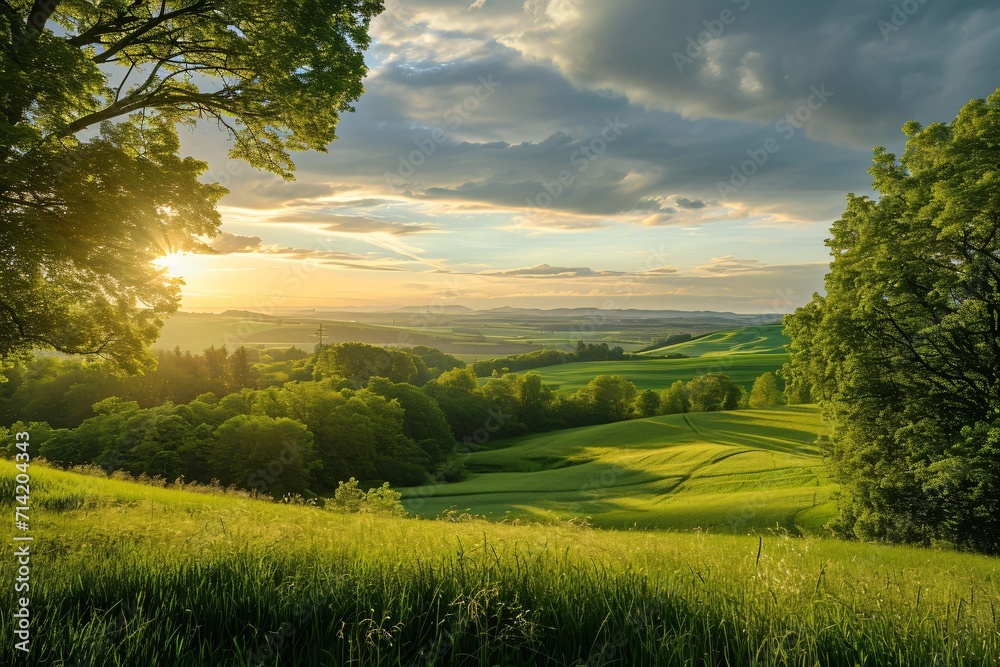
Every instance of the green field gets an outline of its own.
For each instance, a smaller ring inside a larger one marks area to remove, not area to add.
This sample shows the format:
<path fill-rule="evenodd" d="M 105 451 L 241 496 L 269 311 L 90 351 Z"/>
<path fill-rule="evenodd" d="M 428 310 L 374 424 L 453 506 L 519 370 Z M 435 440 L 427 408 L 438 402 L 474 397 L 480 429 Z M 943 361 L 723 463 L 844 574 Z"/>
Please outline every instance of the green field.
<path fill-rule="evenodd" d="M 200 352 L 209 347 L 226 345 L 231 349 L 241 346 L 264 348 L 296 346 L 309 351 L 319 342 L 316 330 L 323 324 L 326 343 L 363 342 L 374 345 L 403 347 L 422 345 L 438 348 L 448 353 L 457 352 L 467 354 L 489 356 L 523 353 L 542 348 L 538 341 L 532 343 L 527 340 L 507 339 L 501 336 L 475 335 L 460 327 L 429 327 L 395 326 L 294 317 L 285 318 L 249 315 L 177 313 L 166 320 L 155 348 L 171 350 L 176 347 L 193 352 Z"/>
<path fill-rule="evenodd" d="M 692 357 L 726 356 L 740 354 L 784 354 L 786 345 L 791 341 L 784 335 L 781 324 L 776 324 L 738 329 L 708 334 L 689 341 L 641 353 L 642 356 L 660 357 L 670 354 L 682 354 Z"/>
<path fill-rule="evenodd" d="M 211 346 L 227 345 L 231 349 L 241 346 L 264 348 L 296 346 L 310 351 L 319 341 L 316 333 L 322 321 L 325 331 L 325 343 L 365 342 L 373 345 L 403 347 L 422 345 L 437 348 L 449 354 L 461 355 L 463 360 L 472 361 L 507 355 L 522 354 L 547 347 L 560 347 L 569 350 L 580 335 L 571 331 L 543 331 L 533 328 L 491 323 L 458 323 L 451 325 L 412 325 L 413 316 L 400 316 L 397 323 L 352 322 L 299 316 L 283 317 L 236 313 L 214 314 L 179 312 L 167 319 L 155 347 L 168 350 L 178 347 L 185 351 L 200 352 Z M 617 341 L 616 332 L 585 336 L 591 342 L 609 342 L 631 350 L 640 347 L 639 343 Z"/>
<path fill-rule="evenodd" d="M 581 665 L 884 666 L 995 666 L 1000 656 L 995 610 L 1000 601 L 1000 561 L 959 553 L 838 542 L 830 539 L 597 530 L 565 525 L 510 525 L 473 521 L 457 523 L 334 513 L 314 508 L 159 488 L 32 467 L 32 534 L 30 570 L 31 646 L 27 656 L 13 649 L 13 586 L 0 592 L 0 665 L 280 666 Z M 12 514 L 15 467 L 7 460 L 0 468 L 0 505 Z M 0 562 L 0 577 L 13 582 L 17 565 L 10 551 Z"/>
<path fill-rule="evenodd" d="M 571 351 L 578 340 L 621 347 L 628 352 L 641 348 L 653 337 L 686 332 L 697 335 L 754 321 L 752 317 L 703 317 L 696 313 L 689 317 L 680 312 L 666 319 L 645 319 L 633 315 L 600 316 L 600 327 L 594 327 L 594 318 L 578 314 L 547 314 L 543 311 L 531 312 L 449 314 L 445 313 L 345 313 L 301 312 L 283 315 L 263 314 L 246 311 L 229 311 L 219 314 L 179 312 L 166 319 L 156 348 L 171 350 L 177 347 L 195 353 L 212 346 L 226 345 L 231 349 L 243 345 L 260 348 L 297 346 L 309 350 L 319 342 L 315 332 L 322 321 L 326 331 L 326 343 L 362 342 L 377 345 L 405 347 L 419 345 L 434 347 L 471 361 L 525 353 L 544 348 L 558 348 Z"/>
<path fill-rule="evenodd" d="M 575 392 L 599 375 L 620 375 L 631 381 L 640 389 L 663 390 L 678 380 L 687 381 L 697 376 L 709 373 L 724 373 L 749 391 L 758 375 L 779 370 L 790 358 L 783 348 L 787 341 L 782 333 L 780 325 L 769 325 L 714 333 L 683 343 L 643 353 L 639 359 L 620 361 L 572 363 L 538 369 L 546 383 L 563 392 Z M 669 354 L 683 354 L 690 358 L 672 359 L 660 358 Z"/>
<path fill-rule="evenodd" d="M 790 359 L 787 354 L 770 354 L 743 353 L 730 355 L 716 355 L 705 357 L 682 359 L 659 359 L 655 358 L 625 361 L 573 363 L 537 369 L 545 382 L 564 392 L 572 392 L 578 390 L 599 375 L 620 375 L 631 381 L 640 389 L 663 390 L 679 379 L 687 381 L 697 376 L 709 373 L 722 373 L 728 375 L 737 383 L 749 390 L 756 378 L 763 373 L 777 370 Z"/>
<path fill-rule="evenodd" d="M 458 483 L 429 485 L 404 491 L 407 508 L 430 518 L 450 508 L 495 519 L 508 515 L 538 521 L 587 517 L 597 527 L 695 529 L 743 533 L 779 526 L 791 532 L 821 533 L 823 525 L 833 516 L 835 486 L 829 480 L 814 440 L 825 431 L 817 408 L 798 406 L 769 410 L 673 415 L 548 433 L 498 442 L 468 457 L 469 478 Z"/>

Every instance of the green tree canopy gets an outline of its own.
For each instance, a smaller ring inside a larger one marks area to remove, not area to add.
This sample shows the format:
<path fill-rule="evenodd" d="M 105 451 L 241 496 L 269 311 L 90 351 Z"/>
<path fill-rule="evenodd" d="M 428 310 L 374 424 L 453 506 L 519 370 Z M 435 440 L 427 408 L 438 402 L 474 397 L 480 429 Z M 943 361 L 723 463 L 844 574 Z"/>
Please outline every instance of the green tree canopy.
<path fill-rule="evenodd" d="M 602 375 L 595 378 L 575 393 L 575 399 L 589 419 L 595 423 L 605 423 L 626 420 L 633 416 L 634 405 L 638 394 L 636 386 L 626 378 L 619 376 Z"/>
<path fill-rule="evenodd" d="M 382 10 L 382 0 L 265 0 L 259 3 L 230 0 L 35 0 L 0 1 L 0 333 L 0 363 L 40 348 L 99 355 L 132 372 L 150 364 L 142 349 L 156 339 L 163 317 L 177 309 L 180 283 L 151 261 L 173 251 L 205 249 L 200 237 L 214 236 L 221 222 L 215 206 L 226 189 L 199 181 L 208 165 L 179 155 L 178 125 L 212 120 L 229 133 L 234 145 L 231 156 L 289 178 L 294 167 L 289 152 L 308 149 L 323 151 L 334 138 L 338 118 L 361 95 L 370 20 Z"/>
<path fill-rule="evenodd" d="M 729 376 L 718 373 L 711 373 L 694 378 L 688 382 L 685 387 L 688 395 L 690 412 L 708 412 L 728 410 L 733 410 L 739 407 L 742 396 L 741 388 L 733 382 Z"/>
<path fill-rule="evenodd" d="M 303 424 L 288 418 L 277 419 L 258 415 L 237 415 L 219 426 L 215 435 L 216 440 L 209 456 L 212 467 L 223 484 L 230 485 L 247 486 L 278 497 L 308 488 L 315 455 L 312 434 Z"/>
<path fill-rule="evenodd" d="M 660 405 L 658 413 L 665 415 L 687 413 L 690 409 L 690 401 L 685 383 L 681 380 L 677 380 L 667 389 L 663 390 L 660 394 Z"/>
<path fill-rule="evenodd" d="M 748 404 L 751 409 L 762 409 L 779 405 L 782 403 L 782 393 L 779 388 L 776 376 L 773 372 L 766 372 L 757 378 L 754 383 L 748 399 Z"/>
<path fill-rule="evenodd" d="M 849 195 L 846 213 L 834 224 L 828 244 L 834 257 L 826 281 L 827 294 L 789 318 L 786 329 L 793 341 L 792 380 L 816 393 L 833 425 L 832 462 L 844 490 L 838 527 L 845 534 L 867 539 L 929 543 L 939 541 L 996 553 L 1000 550 L 1000 94 L 999 90 L 988 99 L 971 101 L 951 124 L 936 123 L 925 128 L 912 121 L 903 128 L 908 140 L 901 160 L 877 147 L 871 173 L 878 198 Z"/>

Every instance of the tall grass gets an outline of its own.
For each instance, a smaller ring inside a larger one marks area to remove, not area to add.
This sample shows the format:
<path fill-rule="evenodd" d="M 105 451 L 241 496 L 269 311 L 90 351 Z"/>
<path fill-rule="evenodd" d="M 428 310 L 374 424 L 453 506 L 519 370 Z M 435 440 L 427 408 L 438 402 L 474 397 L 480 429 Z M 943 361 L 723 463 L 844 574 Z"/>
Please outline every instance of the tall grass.
<path fill-rule="evenodd" d="M 14 595 L 6 584 L 0 605 L 3 623 L 2 664 L 59 665 L 774 665 L 998 665 L 1000 633 L 994 612 L 1000 597 L 998 561 L 970 555 L 773 536 L 759 538 L 672 533 L 614 532 L 567 526 L 512 526 L 478 522 L 452 523 L 338 514 L 309 507 L 268 503 L 222 495 L 199 494 L 34 468 L 35 535 L 32 577 L 33 643 L 26 660 L 13 651 L 10 629 Z M 0 501 L 10 508 L 12 464 L 2 463 Z M 12 581 L 13 558 L 0 558 L 0 581 Z"/>

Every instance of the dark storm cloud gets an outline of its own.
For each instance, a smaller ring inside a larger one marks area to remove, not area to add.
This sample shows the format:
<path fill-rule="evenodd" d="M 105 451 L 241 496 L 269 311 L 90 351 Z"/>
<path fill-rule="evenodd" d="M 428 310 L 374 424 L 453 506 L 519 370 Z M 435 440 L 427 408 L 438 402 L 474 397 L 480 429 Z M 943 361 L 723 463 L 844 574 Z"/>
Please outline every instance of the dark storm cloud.
<path fill-rule="evenodd" d="M 620 221 L 649 225 L 690 225 L 756 215 L 782 220 L 826 221 L 842 212 L 845 193 L 868 190 L 871 145 L 901 146 L 904 120 L 949 121 L 969 98 L 986 96 L 1000 83 L 992 63 L 1000 61 L 1000 6 L 985 0 L 912 0 L 809 3 L 798 0 L 715 0 L 697 3 L 674 0 L 492 0 L 475 8 L 448 0 L 388 2 L 389 11 L 377 21 L 373 69 L 356 114 L 345 115 L 330 155 L 298 155 L 300 191 L 273 182 L 241 197 L 261 206 L 270 201 L 275 207 L 343 191 L 365 191 L 363 198 L 399 198 L 427 204 L 502 210 L 523 218 L 524 226 L 593 230 Z M 615 118 L 629 126 L 591 160 L 582 157 Z M 400 235 L 422 230 L 416 226 L 383 223 L 385 232 Z M 816 109 L 807 107 L 816 89 L 831 93 Z M 804 108 L 809 119 L 792 126 L 786 121 Z M 380 226 L 359 222 L 353 231 Z"/>
<path fill-rule="evenodd" d="M 860 0 L 815 3 L 798 0 L 716 0 L 696 3 L 677 0 L 620 0 L 613 3 L 590 0 L 555 0 L 552 5 L 568 2 L 579 9 L 558 21 L 531 28 L 515 40 L 524 53 L 549 58 L 577 85 L 589 88 L 605 87 L 628 94 L 634 101 L 694 117 L 730 118 L 766 123 L 798 104 L 811 86 L 824 84 L 836 93 L 837 100 L 811 130 L 811 135 L 864 146 L 883 141 L 911 117 L 949 119 L 963 102 L 987 95 L 1000 83 L 991 64 L 1000 60 L 1000 42 L 997 31 L 1000 8 L 993 0 L 898 0 L 889 3 Z"/>

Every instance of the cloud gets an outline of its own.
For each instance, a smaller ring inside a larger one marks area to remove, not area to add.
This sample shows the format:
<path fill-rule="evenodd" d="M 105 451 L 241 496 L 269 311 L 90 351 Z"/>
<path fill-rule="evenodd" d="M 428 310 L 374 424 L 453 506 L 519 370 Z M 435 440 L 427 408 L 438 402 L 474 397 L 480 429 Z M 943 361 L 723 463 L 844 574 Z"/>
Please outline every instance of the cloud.
<path fill-rule="evenodd" d="M 606 271 L 599 271 L 586 267 L 559 267 L 546 264 L 542 264 L 531 267 L 507 270 L 483 272 L 479 275 L 505 277 L 582 278 L 610 277 L 624 275 L 624 272 Z"/>
<path fill-rule="evenodd" d="M 229 170 L 225 139 L 206 134 L 183 146 L 213 166 L 205 180 L 224 180 L 232 191 L 222 202 L 227 227 L 250 237 L 218 240 L 222 251 L 276 254 L 266 242 L 255 250 L 255 233 L 289 251 L 325 234 L 341 244 L 326 261 L 381 270 L 454 271 L 460 277 L 521 266 L 632 268 L 634 258 L 658 243 L 674 249 L 668 260 L 686 268 L 646 275 L 661 295 L 685 293 L 697 307 L 697 298 L 762 299 L 793 287 L 807 295 L 822 286 L 824 249 L 827 226 L 843 212 L 845 193 L 869 190 L 872 144 L 900 152 L 904 120 L 947 121 L 971 98 L 987 96 L 997 84 L 994 64 L 1000 57 L 1000 6 L 991 0 L 923 1 L 901 26 L 884 34 L 878 21 L 892 21 L 892 5 L 853 0 L 806 4 L 800 0 L 691 2 L 676 0 L 488 0 L 387 0 L 387 11 L 374 22 L 365 94 L 338 125 L 338 140 L 327 153 L 296 153 L 298 181 L 290 184 L 247 168 Z M 777 132 L 775 123 L 807 101 L 812 86 L 825 86 L 835 95 L 789 138 Z M 776 138 L 781 146 L 745 183 L 726 195 L 718 187 L 767 142 Z M 510 274 L 480 281 L 501 291 L 512 284 L 561 289 L 555 277 L 545 283 Z M 629 127 L 592 160 L 585 156 L 615 117 Z M 702 50 L 678 71 L 673 54 L 686 54 L 691 37 Z M 705 39 L 723 9 L 737 17 Z M 485 96 L 481 81 L 485 78 L 499 85 Z M 743 259 L 766 247 L 758 260 Z"/>
<path fill-rule="evenodd" d="M 704 208 L 709 205 L 704 201 L 696 199 L 692 200 L 684 197 L 677 197 L 675 201 L 678 207 L 685 209 L 695 209 L 695 210 Z"/>
<path fill-rule="evenodd" d="M 344 215 L 305 210 L 300 210 L 271 216 L 268 221 L 279 223 L 305 223 L 322 225 L 322 230 L 331 232 L 355 234 L 365 234 L 384 233 L 396 236 L 404 236 L 434 230 L 430 226 L 413 223 L 402 223 L 357 216 Z"/>
<path fill-rule="evenodd" d="M 308 249 L 265 244 L 262 238 L 257 236 L 246 236 L 223 231 L 207 246 L 209 254 L 222 255 L 247 254 L 300 261 L 305 261 L 346 268 L 377 271 L 402 271 L 407 269 L 392 262 L 396 261 L 375 253 L 358 253 L 320 248 Z"/>
<path fill-rule="evenodd" d="M 712 259 L 710 264 L 698 267 L 695 272 L 726 275 L 736 273 L 742 273 L 759 271 L 766 267 L 760 260 L 752 259 L 738 259 L 732 256 L 725 256 Z"/>
<path fill-rule="evenodd" d="M 947 3 L 923 2 L 901 19 L 892 17 L 896 5 L 857 0 L 817 3 L 783 0 L 768 2 L 696 3 L 668 0 L 652 5 L 646 0 L 622 0 L 618 2 L 555 2 L 554 6 L 576 4 L 580 11 L 561 13 L 557 20 L 535 22 L 521 33 L 507 36 L 505 41 L 529 57 L 550 61 L 575 84 L 591 89 L 610 89 L 627 95 L 637 103 L 694 118 L 730 119 L 770 124 L 801 106 L 813 86 L 826 85 L 836 95 L 809 129 L 813 136 L 867 146 L 896 130 L 912 115 L 953 115 L 956 105 L 987 94 L 997 85 L 993 71 L 967 66 L 971 62 L 995 62 L 1000 56 L 1000 41 L 994 28 L 1000 18 L 1000 9 L 993 0 L 957 0 Z"/>
<path fill-rule="evenodd" d="M 245 236 L 234 234 L 227 232 L 221 232 L 209 245 L 210 250 L 217 254 L 229 254 L 258 252 L 263 246 L 263 241 L 260 237 L 254 236 Z"/>
<path fill-rule="evenodd" d="M 648 276 L 666 276 L 678 274 L 679 270 L 675 268 L 671 267 L 660 267 L 644 271 L 641 275 Z"/>

